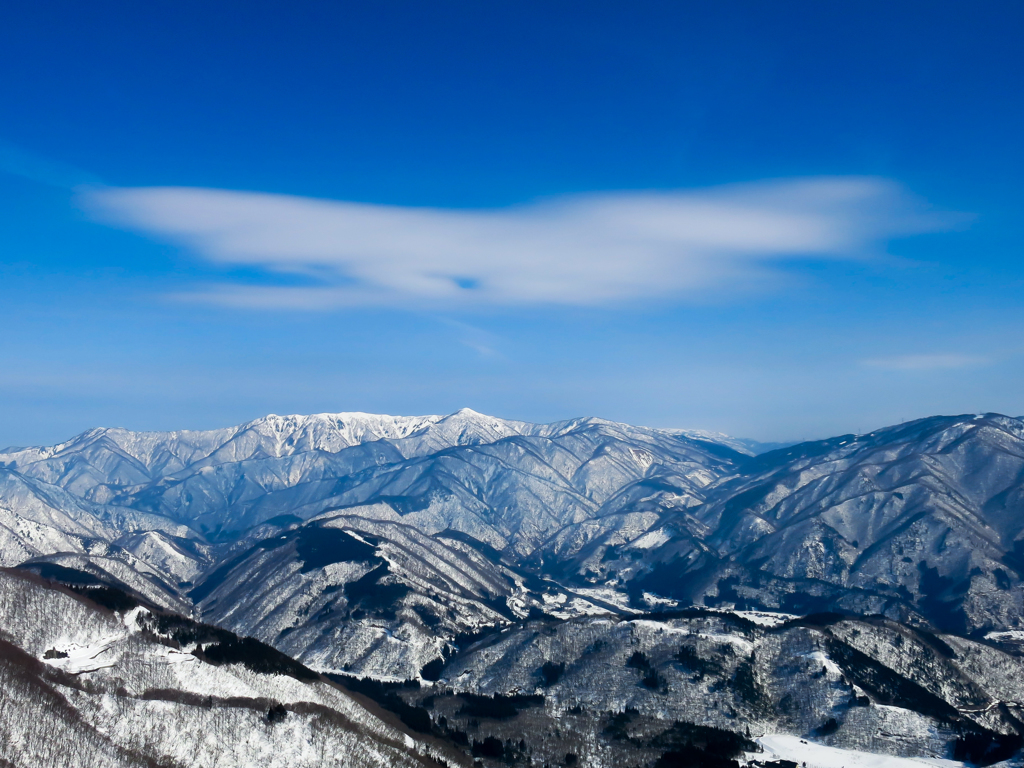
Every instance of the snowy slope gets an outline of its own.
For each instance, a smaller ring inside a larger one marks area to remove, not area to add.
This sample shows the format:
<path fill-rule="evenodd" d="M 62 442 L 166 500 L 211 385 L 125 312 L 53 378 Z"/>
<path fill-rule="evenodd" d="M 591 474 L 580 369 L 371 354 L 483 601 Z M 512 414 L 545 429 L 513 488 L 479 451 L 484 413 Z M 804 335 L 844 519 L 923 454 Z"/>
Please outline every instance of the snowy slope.
<path fill-rule="evenodd" d="M 711 533 L 695 544 L 686 531 L 650 553 L 650 563 L 666 563 L 643 580 L 646 589 L 690 601 L 711 601 L 798 612 L 840 609 L 863 613 L 882 613 L 908 621 L 920 616 L 947 631 L 977 632 L 1018 627 L 1024 606 L 1024 422 L 990 414 L 926 419 L 858 436 L 850 435 L 774 451 L 747 462 L 741 474 L 722 480 L 706 492 L 710 501 L 693 514 Z"/>
<path fill-rule="evenodd" d="M 759 453 L 746 443 L 712 433 L 648 429 L 588 417 L 544 425 L 502 420 L 464 409 L 448 416 L 396 417 L 353 413 L 268 417 L 220 431 L 159 433 L 95 429 L 56 447 L 10 450 L 0 456 L 0 561 L 82 589 L 111 584 L 156 605 L 261 640 L 319 671 L 393 680 L 441 677 L 439 683 L 376 694 L 394 709 L 397 695 L 431 717 L 433 736 L 484 762 L 563 763 L 570 752 L 584 765 L 646 765 L 717 738 L 690 725 L 759 736 L 783 759 L 787 735 L 854 752 L 946 759 L 969 748 L 976 759 L 1011 751 L 1024 722 L 1020 639 L 1024 609 L 1024 421 L 994 414 L 942 417 Z M 215 745 L 176 735 L 172 725 L 147 726 L 169 713 L 197 733 L 219 727 L 196 702 L 201 692 L 171 672 L 185 670 L 221 698 L 249 703 L 222 707 L 247 760 L 273 763 L 283 737 L 354 751 L 350 736 L 324 736 L 315 716 L 265 723 L 264 700 L 341 709 L 333 699 L 297 700 L 259 688 L 267 679 L 240 670 L 232 679 L 205 679 L 219 668 L 134 626 L 58 638 L 42 603 L 26 614 L 20 597 L 0 606 L 24 633 L 11 641 L 35 660 L 18 673 L 21 707 L 48 700 L 46 723 L 92 745 L 98 764 L 122 765 L 158 751 L 172 761 L 219 764 Z M 127 684 L 133 665 L 150 670 L 139 688 Z M 856 618 L 798 618 L 821 611 L 842 611 Z M 64 692 L 69 675 L 97 682 Z M 414 761 L 402 735 L 392 746 Z M 651 614 L 696 605 L 696 613 Z M 513 697 L 485 705 L 472 696 Z M 320 757 L 295 746 L 299 762 Z"/>
<path fill-rule="evenodd" d="M 285 673 L 256 673 L 241 663 L 216 664 L 197 656 L 170 636 L 158 634 L 158 618 L 141 606 L 113 613 L 82 599 L 18 576 L 0 572 L 0 612 L 5 618 L 0 644 L 0 677 L 5 695 L 0 701 L 0 752 L 10 763 L 27 768 L 61 766 L 126 766 L 158 764 L 168 766 L 407 766 L 436 765 L 427 755 L 441 753 L 370 713 L 337 687 L 315 679 L 298 679 Z"/>
<path fill-rule="evenodd" d="M 284 515 L 312 516 L 331 508 L 382 501 L 394 504 L 401 515 L 417 512 L 425 527 L 450 527 L 474 534 L 498 548 L 510 545 L 522 556 L 531 552 L 562 525 L 601 515 L 600 505 L 629 483 L 668 472 L 693 502 L 701 499 L 699 490 L 732 469 L 738 453 L 706 440 L 693 440 L 673 433 L 585 418 L 543 426 L 499 419 L 464 409 L 448 416 L 400 417 L 343 414 L 263 418 L 235 428 L 205 432 L 134 433 L 123 430 L 93 430 L 56 447 L 25 449 L 0 455 L 0 462 L 24 476 L 57 485 L 81 497 L 120 508 L 128 519 L 139 517 L 135 527 L 152 527 L 153 514 L 168 518 L 200 535 L 224 539 L 237 537 L 253 526 Z"/>

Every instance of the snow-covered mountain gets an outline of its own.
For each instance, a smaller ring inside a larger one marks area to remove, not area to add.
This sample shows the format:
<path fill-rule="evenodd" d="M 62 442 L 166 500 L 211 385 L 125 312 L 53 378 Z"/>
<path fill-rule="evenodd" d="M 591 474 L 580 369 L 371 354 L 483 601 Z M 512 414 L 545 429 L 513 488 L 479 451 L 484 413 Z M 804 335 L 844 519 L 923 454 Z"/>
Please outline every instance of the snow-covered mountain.
<path fill-rule="evenodd" d="M 0 563 L 81 589 L 107 585 L 166 609 L 259 639 L 319 672 L 390 681 L 442 679 L 424 690 L 372 688 L 375 698 L 446 740 L 488 761 L 502 739 L 501 760 L 525 760 L 530 749 L 550 763 L 563 748 L 598 765 L 650 761 L 720 736 L 688 729 L 657 737 L 665 722 L 696 723 L 734 733 L 815 735 L 837 747 L 950 757 L 955 749 L 1002 755 L 1023 728 L 1016 707 L 1023 697 L 1011 684 L 1024 605 L 1024 421 L 995 414 L 942 417 L 763 452 L 756 445 L 713 433 L 636 427 L 589 417 L 544 425 L 505 420 L 463 410 L 447 416 L 397 417 L 351 413 L 263 418 L 237 427 L 205 432 L 137 433 L 119 429 L 94 429 L 57 446 L 15 449 L 0 454 Z M 578 742 L 553 737 L 509 747 L 513 731 L 531 723 L 544 732 L 569 713 Z M 798 617 L 830 610 L 850 619 L 759 628 L 737 610 Z M 471 725 L 484 694 L 498 694 L 512 728 Z M 946 649 L 928 670 L 912 668 L 923 647 Z M 893 655 L 890 645 L 919 649 Z M 825 671 L 804 681 L 815 663 Z"/>
<path fill-rule="evenodd" d="M 124 430 L 93 430 L 53 448 L 28 448 L 0 455 L 0 463 L 26 477 L 55 485 L 82 498 L 143 514 L 157 514 L 212 539 L 234 538 L 260 523 L 288 513 L 305 519 L 330 508 L 360 504 L 379 498 L 396 507 L 399 514 L 419 513 L 418 518 L 443 518 L 430 523 L 480 528 L 480 535 L 493 544 L 524 538 L 517 548 L 522 553 L 533 551 L 549 531 L 593 513 L 626 482 L 641 479 L 656 470 L 677 470 L 695 492 L 731 467 L 729 451 L 713 443 L 667 432 L 587 419 L 541 425 L 497 419 L 465 409 L 448 416 L 406 417 L 336 414 L 263 418 L 235 428 L 207 432 L 135 433 Z"/>
<path fill-rule="evenodd" d="M 468 729 L 475 713 L 459 704 L 462 692 L 512 699 L 528 694 L 543 698 L 532 705 L 563 727 L 534 739 L 534 754 L 542 750 L 546 759 L 573 751 L 588 765 L 650 764 L 690 734 L 686 723 L 754 737 L 780 733 L 796 734 L 845 750 L 890 753 L 929 758 L 954 758 L 957 738 L 961 739 L 960 760 L 966 756 L 964 735 L 976 733 L 979 746 L 970 757 L 978 762 L 1007 756 L 1019 747 L 1020 703 L 1024 688 L 1024 660 L 985 643 L 913 630 L 895 622 L 821 616 L 807 620 L 782 615 L 692 611 L 634 618 L 589 617 L 560 622 L 537 620 L 473 644 L 445 664 L 438 687 L 409 695 L 409 700 L 425 702 L 454 729 Z M 485 733 L 504 741 L 522 728 L 522 722 L 487 722 Z M 702 765 L 701 756 L 691 756 L 689 764 Z"/>
<path fill-rule="evenodd" d="M 4 618 L 0 639 L 0 764 L 18 766 L 118 767 L 131 766 L 254 766 L 437 766 L 438 759 L 457 760 L 457 754 L 416 738 L 408 729 L 371 713 L 350 694 L 266 646 L 125 600 L 125 596 L 103 590 L 78 594 L 9 570 L 0 571 L 0 613 Z"/>
<path fill-rule="evenodd" d="M 862 614 L 882 613 L 904 621 L 924 619 L 943 630 L 974 634 L 1020 627 L 1024 603 L 1024 423 L 1016 419 L 992 414 L 926 419 L 861 435 L 848 435 L 768 453 L 746 463 L 741 474 L 719 481 L 695 516 L 711 533 L 696 543 L 683 525 L 650 554 L 651 570 L 637 582 L 646 588 L 682 599 L 801 612 L 842 609 Z"/>

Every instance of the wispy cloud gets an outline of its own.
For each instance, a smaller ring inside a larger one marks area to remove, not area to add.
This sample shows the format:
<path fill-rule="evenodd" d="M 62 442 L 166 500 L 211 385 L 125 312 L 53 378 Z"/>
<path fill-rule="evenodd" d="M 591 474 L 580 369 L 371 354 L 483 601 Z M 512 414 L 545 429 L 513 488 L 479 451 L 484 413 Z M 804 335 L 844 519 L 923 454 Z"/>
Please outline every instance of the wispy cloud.
<path fill-rule="evenodd" d="M 592 194 L 494 210 L 458 210 L 385 206 L 258 193 L 190 188 L 90 188 L 81 192 L 81 203 L 97 220 L 184 245 L 216 265 L 261 269 L 271 275 L 304 277 L 306 285 L 246 285 L 226 280 L 180 297 L 232 306 L 320 309 L 364 304 L 439 306 L 534 304 L 597 305 L 638 300 L 692 296 L 749 286 L 778 276 L 779 265 L 793 259 L 857 259 L 876 251 L 893 237 L 942 230 L 956 223 L 952 216 L 930 213 L 926 205 L 894 182 L 876 178 L 830 177 L 736 185 L 692 191 Z"/>
<path fill-rule="evenodd" d="M 991 362 L 988 358 L 980 356 L 957 354 L 911 354 L 868 359 L 862 361 L 863 365 L 874 368 L 899 371 L 928 371 L 950 369 L 972 368 L 986 365 Z"/>
<path fill-rule="evenodd" d="M 505 357 L 497 348 L 499 338 L 492 333 L 476 326 L 447 317 L 435 317 L 434 319 L 455 332 L 454 335 L 458 343 L 474 351 L 480 358 L 491 358 L 504 359 Z"/>

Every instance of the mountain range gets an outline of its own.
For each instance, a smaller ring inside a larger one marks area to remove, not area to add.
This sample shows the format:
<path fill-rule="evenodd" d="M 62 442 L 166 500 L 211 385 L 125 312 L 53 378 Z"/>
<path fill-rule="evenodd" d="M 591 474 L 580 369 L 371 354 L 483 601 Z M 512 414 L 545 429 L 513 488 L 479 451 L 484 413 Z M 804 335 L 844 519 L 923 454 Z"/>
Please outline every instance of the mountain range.
<path fill-rule="evenodd" d="M 1024 595 L 1024 421 L 996 414 L 931 417 L 862 434 L 774 447 L 698 431 L 651 429 L 586 417 L 547 425 L 506 420 L 464 410 L 446 416 L 398 417 L 353 413 L 266 417 L 228 429 L 161 433 L 96 428 L 55 446 L 0 451 L 0 561 L 8 589 L 81 601 L 90 590 L 111 590 L 151 616 L 178 616 L 283 654 L 326 686 L 378 710 L 434 760 L 550 764 L 625 765 L 740 759 L 763 736 L 784 732 L 846 749 L 991 762 L 1019 749 Z M 61 647 L 55 639 L 33 645 L 6 631 L 3 639 L 34 659 L 39 685 L 56 686 L 40 653 Z M 122 658 L 166 654 L 168 637 L 149 628 L 141 636 L 157 650 L 128 644 Z M 150 760 L 171 753 L 130 747 Z"/>

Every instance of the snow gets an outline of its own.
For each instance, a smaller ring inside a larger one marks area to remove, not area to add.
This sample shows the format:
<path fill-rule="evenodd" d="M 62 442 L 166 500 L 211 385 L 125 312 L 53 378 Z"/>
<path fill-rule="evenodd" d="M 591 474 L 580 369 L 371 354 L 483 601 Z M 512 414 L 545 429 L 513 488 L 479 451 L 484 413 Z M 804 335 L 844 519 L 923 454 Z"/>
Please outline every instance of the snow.
<path fill-rule="evenodd" d="M 441 421 L 444 417 L 437 415 L 405 417 L 357 412 L 280 416 L 272 414 L 237 428 L 240 433 L 249 428 L 262 435 L 278 438 L 298 436 L 310 440 L 310 444 L 316 449 L 335 452 L 345 447 L 381 439 L 401 439 L 412 435 Z M 285 445 L 283 438 L 279 444 L 283 450 Z"/>
<path fill-rule="evenodd" d="M 761 626 L 770 627 L 774 627 L 779 626 L 792 619 L 799 618 L 795 614 L 761 611 L 731 611 L 732 614 L 748 620 Z"/>
<path fill-rule="evenodd" d="M 563 620 L 583 616 L 590 616 L 607 615 L 609 612 L 606 608 L 599 606 L 587 600 L 577 597 L 572 597 L 566 605 L 564 610 L 552 610 L 548 608 L 548 604 L 545 605 L 545 612 L 552 616 Z"/>
<path fill-rule="evenodd" d="M 197 657 L 190 653 L 176 650 L 171 648 L 167 648 L 154 655 L 161 657 L 169 664 L 192 663 L 199 663 Z"/>
<path fill-rule="evenodd" d="M 653 464 L 654 460 L 654 456 L 649 452 L 645 450 L 636 448 L 629 448 L 629 454 L 641 469 L 645 470 Z"/>
<path fill-rule="evenodd" d="M 698 637 L 714 641 L 720 643 L 729 643 L 736 647 L 745 655 L 751 653 L 754 649 L 754 643 L 736 635 L 715 633 L 699 633 Z"/>
<path fill-rule="evenodd" d="M 114 645 L 123 638 L 118 636 L 87 645 L 80 645 L 73 643 L 54 649 L 68 655 L 64 658 L 44 659 L 45 663 L 71 674 L 81 674 L 115 666 L 119 658 L 117 654 L 109 653 Z"/>
<path fill-rule="evenodd" d="M 955 761 L 930 758 L 907 758 L 829 747 L 793 735 L 771 734 L 755 739 L 764 748 L 764 754 L 748 753 L 747 760 L 767 761 L 781 759 L 793 761 L 801 765 L 806 764 L 807 768 L 920 768 L 924 765 L 946 768 L 962 768 L 964 764 Z"/>
<path fill-rule="evenodd" d="M 150 611 L 142 606 L 138 606 L 131 609 L 124 614 L 122 618 L 122 624 L 131 631 L 138 631 L 139 627 L 139 617 L 143 615 L 149 615 Z"/>
<path fill-rule="evenodd" d="M 671 535 L 664 527 L 653 531 L 649 531 L 631 542 L 628 546 L 631 548 L 642 549 L 652 549 L 660 546 L 670 541 Z"/>
<path fill-rule="evenodd" d="M 668 607 L 679 607 L 679 601 L 669 598 L 665 598 L 650 592 L 643 592 L 643 599 L 648 605 L 655 606 L 662 605 Z"/>
<path fill-rule="evenodd" d="M 1010 631 L 994 632 L 990 632 L 985 635 L 985 639 L 998 642 L 1013 641 L 1024 641 L 1024 630 L 1008 630 Z"/>
<path fill-rule="evenodd" d="M 804 655 L 804 657 L 821 664 L 826 669 L 834 676 L 840 676 L 844 675 L 843 670 L 833 661 L 820 651 L 815 651 Z"/>
<path fill-rule="evenodd" d="M 603 587 L 605 588 L 575 588 L 572 590 L 573 594 L 589 599 L 599 600 L 620 610 L 626 613 L 638 613 L 642 612 L 631 607 L 629 601 L 628 595 L 624 593 L 611 588 Z"/>
<path fill-rule="evenodd" d="M 934 491 L 913 479 L 921 468 L 885 469 L 919 453 L 955 480 L 975 466 L 992 466 L 991 477 L 965 484 L 988 500 L 1020 467 L 987 451 L 944 459 L 953 429 L 925 444 L 920 436 L 887 443 L 882 432 L 871 456 L 841 437 L 844 450 L 798 460 L 790 483 L 753 475 L 663 432 L 586 419 L 546 426 L 503 421 L 465 409 L 447 417 L 392 417 L 352 414 L 275 417 L 211 433 L 138 433 L 93 431 L 62 448 L 60 460 L 45 466 L 11 454 L 0 480 L 0 553 L 14 565 L 44 553 L 50 562 L 90 570 L 100 567 L 156 602 L 168 601 L 202 574 L 275 530 L 264 522 L 271 512 L 293 512 L 372 544 L 388 565 L 389 580 L 412 588 L 394 619 L 348 618 L 344 585 L 362 577 L 373 564 L 336 563 L 305 572 L 293 549 L 261 547 L 201 606 L 206 620 L 267 640 L 317 668 L 412 677 L 458 633 L 503 624 L 498 598 L 522 619 L 538 601 L 557 618 L 633 613 L 624 595 L 608 587 L 575 589 L 554 584 L 524 588 L 529 563 L 572 563 L 591 585 L 614 586 L 652 562 L 651 553 L 675 542 L 683 554 L 689 538 L 724 558 L 768 557 L 766 571 L 780 579 L 824 578 L 858 591 L 871 581 L 916 586 L 916 568 L 878 556 L 855 577 L 822 556 L 820 527 L 808 532 L 792 521 L 821 520 L 867 556 L 883 531 L 915 504 L 889 501 L 893 491 L 920 494 L 957 520 L 968 512 L 956 494 Z M 109 658 L 125 659 L 145 638 L 133 637 L 120 648 L 106 649 L 101 641 L 114 630 L 102 623 L 78 636 L 65 633 L 59 620 L 30 636 L 33 656 L 67 647 L 68 658 L 46 663 L 106 679 Z M 908 745 L 937 743 L 947 735 L 881 706 L 854 710 L 862 719 L 828 741 L 872 750 L 892 733 L 908 754 L 943 754 L 940 749 L 918 753 Z M 824 708 L 786 727 L 812 732 L 846 693 L 832 690 L 840 671 L 811 642 L 785 649 L 801 660 L 778 680 L 812 687 Z M 139 652 L 156 678 L 188 678 L 167 687 L 204 691 L 230 688 L 183 649 Z M 970 674 L 991 683 L 994 701 L 1020 701 L 1016 664 L 990 645 L 972 652 Z M 767 522 L 754 510 L 732 534 L 720 522 L 726 501 L 751 483 L 770 483 L 763 504 L 781 510 Z M 222 518 L 241 530 L 258 525 L 236 549 L 205 545 L 185 524 Z M 159 490 L 161 511 L 184 516 L 180 535 L 197 537 L 190 542 L 171 539 L 172 521 L 103 502 L 136 503 L 142 487 Z M 418 493 L 435 481 L 452 494 L 431 496 L 429 507 L 403 517 L 384 500 Z M 989 629 L 1010 629 L 1019 590 L 993 593 L 991 615 L 1005 617 Z M 716 615 L 735 615 L 769 629 L 782 626 L 792 615 L 767 611 L 726 611 Z M 772 649 L 757 653 L 758 673 L 767 679 L 779 631 L 748 633 Z M 624 681 L 622 700 L 647 696 L 617 655 L 615 671 Z M 955 562 L 975 550 L 968 526 L 941 561 Z M 687 627 L 727 633 L 732 622 L 706 618 L 706 607 Z M 502 560 L 453 535 L 467 534 L 508 553 Z M 899 541 L 934 547 L 932 529 L 915 530 Z M 388 440 L 343 456 L 325 455 L 355 441 Z M 359 470 L 367 482 L 342 494 L 336 481 Z M 702 635 L 750 651 L 750 642 L 737 635 Z M 531 657 L 516 673 L 533 684 L 540 661 Z M 873 737 L 881 721 L 917 727 L 912 739 L 895 727 Z M 989 640 L 1024 641 L 1024 631 L 990 633 Z M 113 440 L 141 458 L 138 467 L 108 445 Z M 775 587 L 765 588 L 751 601 L 772 606 Z M 599 673 L 587 668 L 589 692 L 606 683 Z M 729 651 L 696 643 L 697 651 L 727 657 Z M 137 611 L 115 621 L 132 633 Z M 437 628 L 415 617 L 421 609 L 439 620 Z M 687 674 L 673 693 L 695 691 Z M 645 643 L 658 643 L 646 626 L 636 635 Z M 647 473 L 668 479 L 664 485 L 641 481 Z M 678 604 L 648 593 L 649 605 Z M 882 642 L 885 658 L 905 658 Z M 172 587 L 159 594 L 155 576 Z M 514 433 L 527 439 L 495 442 Z M 574 621 L 589 632 L 593 621 Z M 818 631 L 798 628 L 794 637 Z M 446 453 L 446 446 L 473 446 Z"/>
<path fill-rule="evenodd" d="M 643 630 L 654 635 L 670 636 L 672 635 L 691 636 L 692 632 L 688 628 L 676 626 L 664 622 L 645 619 L 636 619 L 629 622 L 632 627 Z M 697 636 L 703 638 L 721 638 L 722 636 L 699 634 Z"/>

